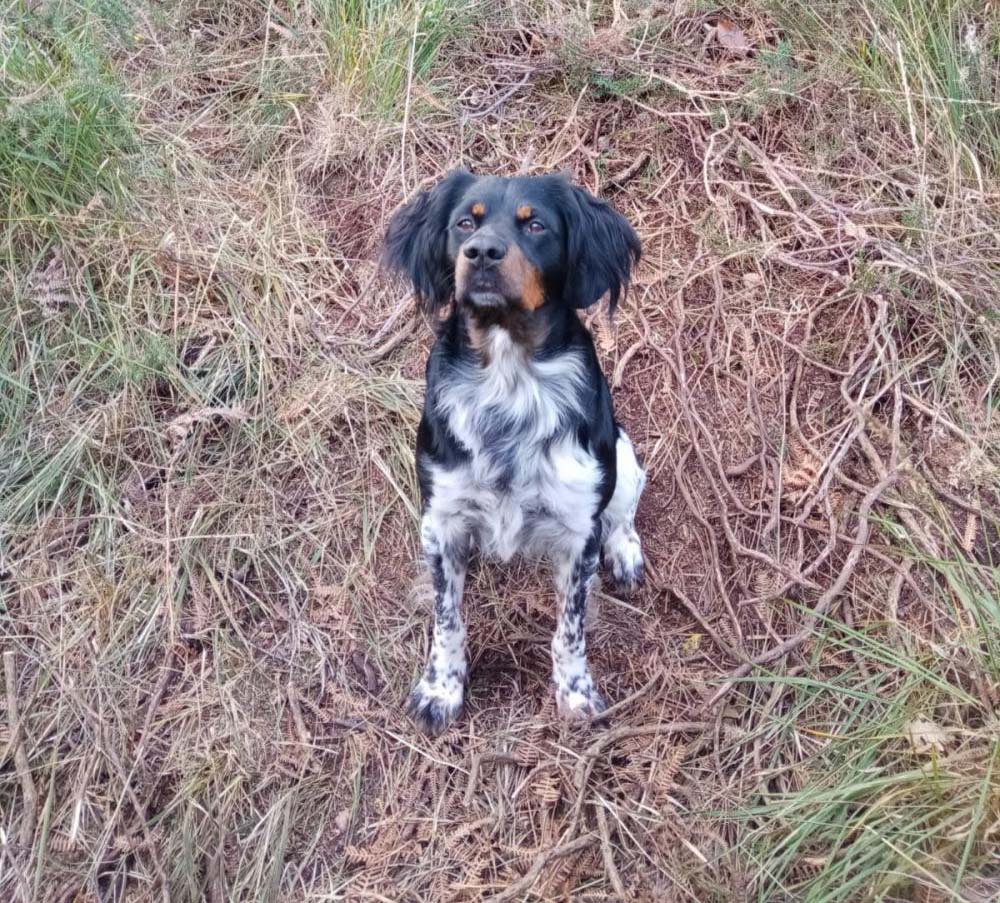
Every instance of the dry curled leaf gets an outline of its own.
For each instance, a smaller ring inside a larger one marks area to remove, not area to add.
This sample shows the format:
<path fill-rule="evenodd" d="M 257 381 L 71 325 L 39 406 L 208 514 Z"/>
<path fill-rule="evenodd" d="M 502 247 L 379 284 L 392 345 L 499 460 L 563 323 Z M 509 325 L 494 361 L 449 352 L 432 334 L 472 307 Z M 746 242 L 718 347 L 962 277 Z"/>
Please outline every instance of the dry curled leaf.
<path fill-rule="evenodd" d="M 543 741 L 545 728 L 543 722 L 538 722 L 532 727 L 514 748 L 513 753 L 514 758 L 519 766 L 529 768 L 537 764 L 540 759 L 540 748 Z"/>
<path fill-rule="evenodd" d="M 700 633 L 692 633 L 687 637 L 682 646 L 682 651 L 688 655 L 692 655 L 699 651 L 704 634 Z"/>
<path fill-rule="evenodd" d="M 355 649 L 351 654 L 351 660 L 355 669 L 364 680 L 366 689 L 369 693 L 376 694 L 382 689 L 382 683 L 368 657 L 360 650 Z"/>
<path fill-rule="evenodd" d="M 762 568 L 757 571 L 754 577 L 753 586 L 756 596 L 760 599 L 769 599 L 777 593 L 784 583 L 784 578 L 780 573 Z"/>
<path fill-rule="evenodd" d="M 868 234 L 864 227 L 847 219 L 844 223 L 844 231 L 846 235 L 859 241 L 866 241 L 868 238 Z"/>
<path fill-rule="evenodd" d="M 718 20 L 715 29 L 715 35 L 719 44 L 737 56 L 746 56 L 752 48 L 743 30 L 730 19 L 723 17 Z"/>
<path fill-rule="evenodd" d="M 904 732 L 914 752 L 918 754 L 925 755 L 944 752 L 950 738 L 947 732 L 934 722 L 922 717 L 918 717 L 904 723 Z"/>
<path fill-rule="evenodd" d="M 596 330 L 597 334 L 598 344 L 603 353 L 609 355 L 614 351 L 617 343 L 617 331 L 614 325 L 606 319 L 599 319 Z"/>
<path fill-rule="evenodd" d="M 166 436 L 172 444 L 179 444 L 188 438 L 198 424 L 209 422 L 216 418 L 228 421 L 244 421 L 247 416 L 245 409 L 236 405 L 235 407 L 208 407 L 185 413 L 177 416 L 168 424 L 165 430 Z"/>
<path fill-rule="evenodd" d="M 454 831 L 447 835 L 445 840 L 446 846 L 450 849 L 457 847 L 462 841 L 479 833 L 494 824 L 494 818 L 491 816 L 486 816 L 474 821 L 465 823 L 458 826 Z"/>
<path fill-rule="evenodd" d="M 976 515 L 969 513 L 966 518 L 966 523 L 962 538 L 962 547 L 967 554 L 971 554 L 974 548 L 978 532 L 978 527 L 979 523 Z"/>
<path fill-rule="evenodd" d="M 49 849 L 58 853 L 67 853 L 75 851 L 79 846 L 78 840 L 64 834 L 54 834 L 49 837 L 48 845 Z"/>

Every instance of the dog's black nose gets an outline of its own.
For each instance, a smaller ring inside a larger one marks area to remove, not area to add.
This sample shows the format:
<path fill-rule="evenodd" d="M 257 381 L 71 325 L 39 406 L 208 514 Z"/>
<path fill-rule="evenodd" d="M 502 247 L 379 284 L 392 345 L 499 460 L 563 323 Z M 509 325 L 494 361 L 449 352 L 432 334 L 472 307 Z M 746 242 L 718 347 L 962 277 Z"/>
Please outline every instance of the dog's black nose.
<path fill-rule="evenodd" d="M 507 251 L 507 247 L 499 237 L 494 234 L 480 233 L 469 239 L 463 247 L 463 253 L 471 262 L 481 267 L 494 267 L 502 261 Z"/>

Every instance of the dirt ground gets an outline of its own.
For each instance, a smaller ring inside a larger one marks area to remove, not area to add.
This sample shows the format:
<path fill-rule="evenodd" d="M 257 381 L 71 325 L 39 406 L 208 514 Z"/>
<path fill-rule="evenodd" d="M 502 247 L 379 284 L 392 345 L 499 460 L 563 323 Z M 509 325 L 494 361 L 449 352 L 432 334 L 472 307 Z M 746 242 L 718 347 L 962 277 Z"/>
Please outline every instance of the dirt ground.
<path fill-rule="evenodd" d="M 359 89 L 317 70 L 304 87 L 281 80 L 322 54 L 322 36 L 284 7 L 184 7 L 164 20 L 140 18 L 141 47 L 116 56 L 147 141 L 170 149 L 143 189 L 163 201 L 114 229 L 96 206 L 64 228 L 62 258 L 42 249 L 27 283 L 79 268 L 102 293 L 131 298 L 128 317 L 78 327 L 120 337 L 131 375 L 78 387 L 68 375 L 37 408 L 31 442 L 69 476 L 41 502 L 13 484 L 3 570 L 7 716 L 0 895 L 50 901 L 131 900 L 986 900 L 998 888 L 1000 641 L 996 627 L 998 472 L 996 409 L 997 170 L 958 170 L 921 131 L 917 160 L 907 120 L 755 8 L 732 13 L 686 4 L 614 4 L 590 17 L 555 4 L 492 5 L 451 36 L 422 77 L 411 52 L 400 117 L 378 116 Z M 419 736 L 401 708 L 427 652 L 429 591 L 419 563 L 412 447 L 432 329 L 404 288 L 376 268 L 385 221 L 398 204 L 457 164 L 496 173 L 564 171 L 625 213 L 643 239 L 643 261 L 617 316 L 586 312 L 617 409 L 650 475 L 637 518 L 647 560 L 647 583 L 628 599 L 602 589 L 591 602 L 588 640 L 595 675 L 612 706 L 610 728 L 561 725 L 548 682 L 554 596 L 545 568 L 475 566 L 465 590 L 471 671 L 465 715 L 440 739 Z M 274 58 L 280 95 L 304 94 L 255 162 L 247 149 L 269 131 L 243 109 L 240 88 Z M 57 314 L 17 314 L 60 348 L 59 301 Z M 163 340 L 155 353 L 130 335 Z"/>

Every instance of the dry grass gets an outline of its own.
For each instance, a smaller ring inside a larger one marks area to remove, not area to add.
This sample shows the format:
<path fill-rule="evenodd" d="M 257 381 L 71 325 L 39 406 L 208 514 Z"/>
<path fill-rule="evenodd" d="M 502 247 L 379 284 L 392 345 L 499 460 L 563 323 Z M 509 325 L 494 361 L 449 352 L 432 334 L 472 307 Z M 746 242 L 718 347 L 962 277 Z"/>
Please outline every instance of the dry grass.
<path fill-rule="evenodd" d="M 976 116 L 957 120 L 928 79 L 936 64 L 875 0 L 820 28 L 795 5 L 720 14 L 695 4 L 433 3 L 227 3 L 40 5 L 1 41 L 0 187 L 7 195 L 0 350 L 0 610 L 6 685 L 0 729 L 0 898 L 28 901 L 421 900 L 989 900 L 1000 883 L 1000 576 L 997 281 L 1000 274 L 1000 163 L 990 133 L 996 113 L 996 22 L 966 3 L 948 6 L 957 47 L 978 28 Z M 418 736 L 400 707 L 423 662 L 428 598 L 418 570 L 413 442 L 431 325 L 373 267 L 387 214 L 412 191 L 457 164 L 503 173 L 566 170 L 629 216 L 644 238 L 645 260 L 615 323 L 588 316 L 623 419 L 651 475 L 639 516 L 651 579 L 634 599 L 598 594 L 589 619 L 595 671 L 615 706 L 611 730 L 570 729 L 556 722 L 547 682 L 552 603 L 547 574 L 481 566 L 467 590 L 472 677 L 466 718 L 437 741 Z"/>

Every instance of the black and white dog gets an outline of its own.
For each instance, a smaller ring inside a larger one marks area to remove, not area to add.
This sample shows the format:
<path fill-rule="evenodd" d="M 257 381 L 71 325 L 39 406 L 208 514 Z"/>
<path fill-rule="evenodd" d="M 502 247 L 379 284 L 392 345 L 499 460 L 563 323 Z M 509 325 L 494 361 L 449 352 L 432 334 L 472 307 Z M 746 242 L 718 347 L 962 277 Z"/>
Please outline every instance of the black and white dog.
<path fill-rule="evenodd" d="M 473 551 L 506 562 L 518 553 L 551 559 L 558 596 L 558 622 L 551 648 L 557 707 L 564 718 L 588 718 L 606 707 L 589 671 L 585 651 L 584 614 L 600 553 L 618 584 L 630 589 L 643 578 L 643 557 L 633 518 L 646 479 L 629 439 L 614 420 L 611 396 L 590 336 L 576 313 L 607 294 L 613 310 L 640 255 L 640 241 L 627 221 L 607 204 L 559 176 L 501 178 L 456 171 L 397 211 L 387 226 L 385 261 L 410 279 L 424 308 L 436 312 L 453 302 L 427 363 L 425 401 L 415 449 L 422 503 L 421 537 L 435 592 L 433 641 L 427 665 L 409 700 L 409 712 L 427 732 L 439 733 L 461 712 L 467 670 L 461 600 L 468 561 Z"/>

